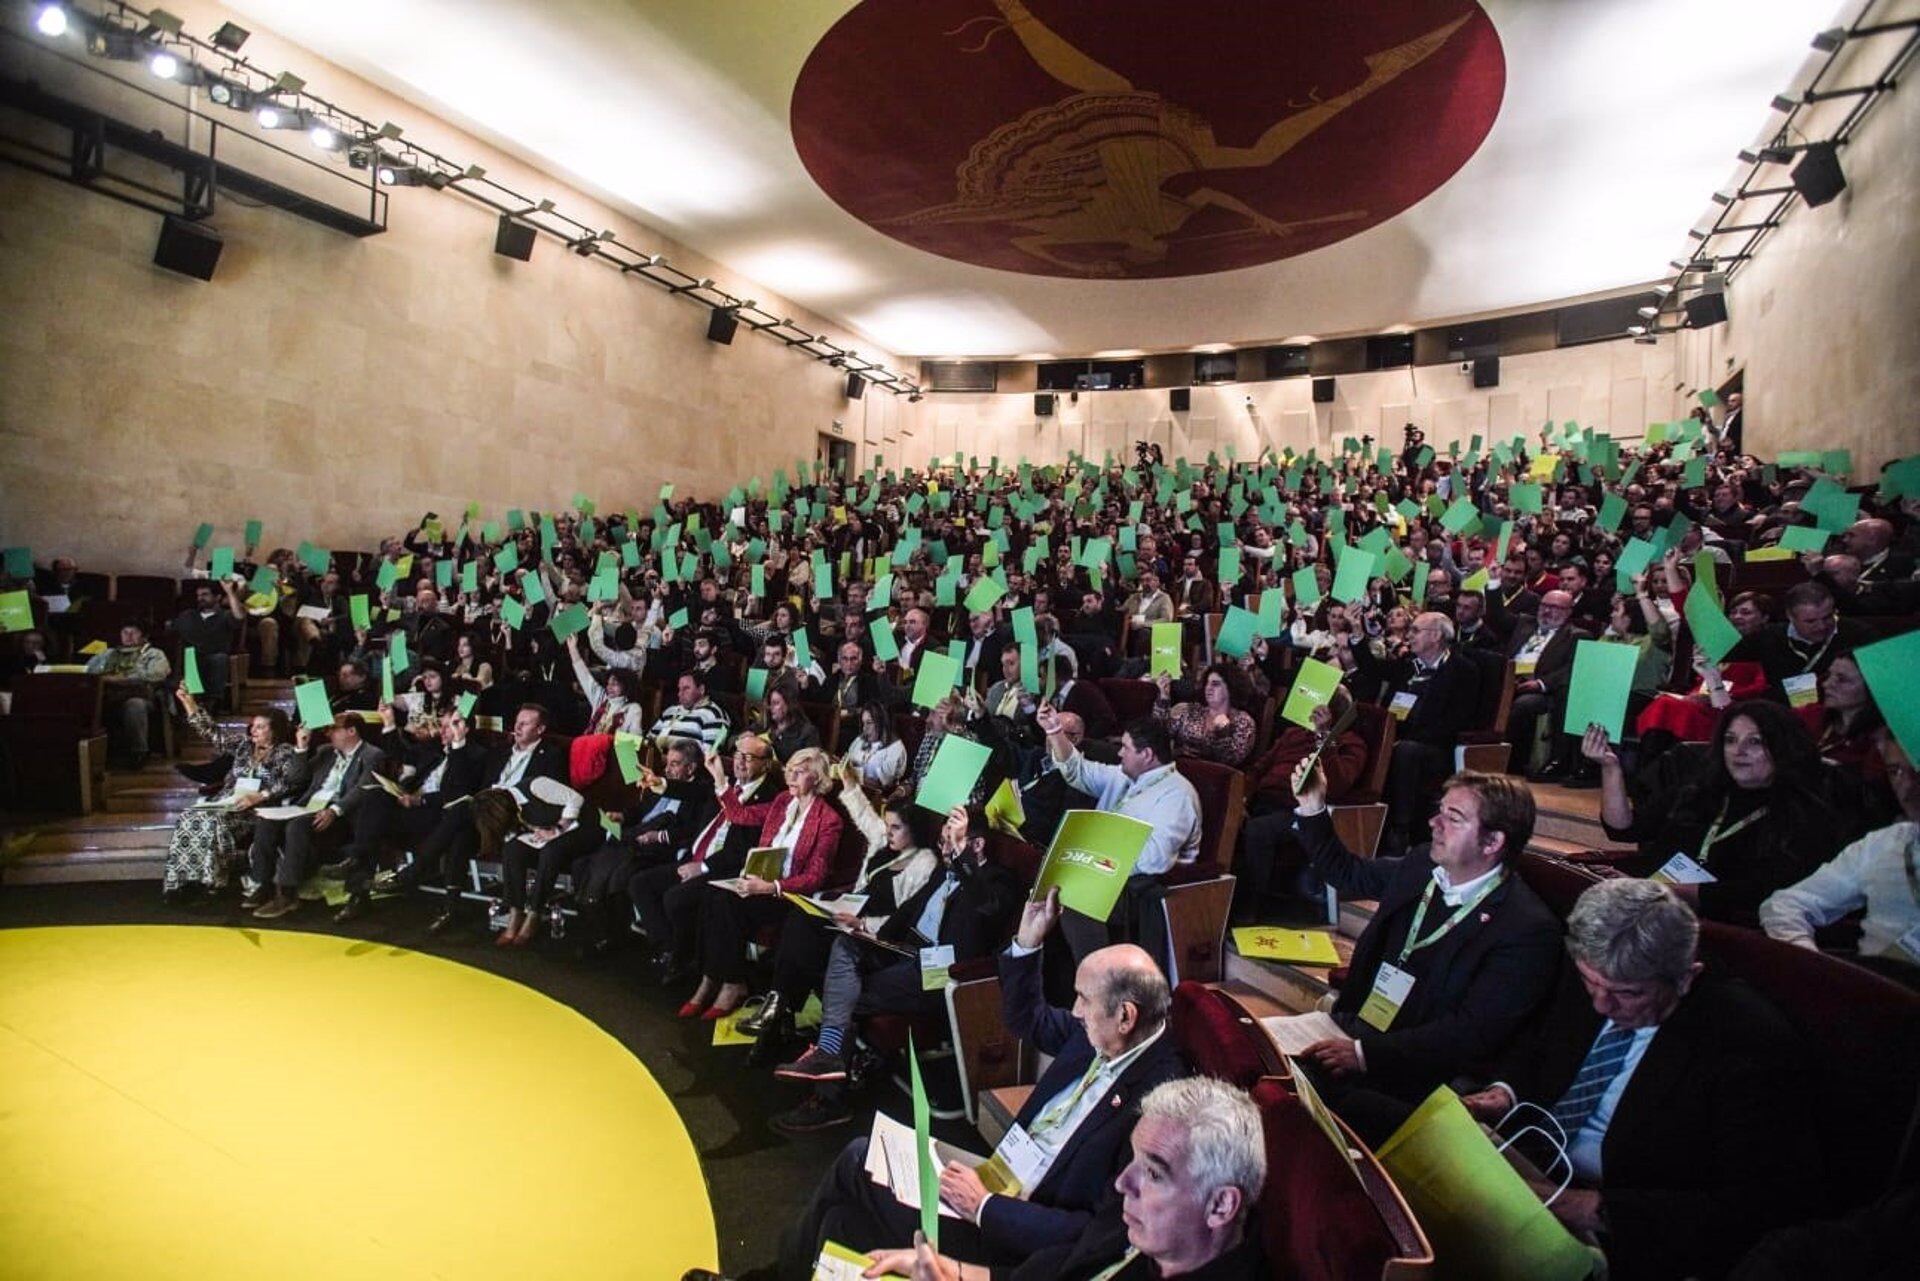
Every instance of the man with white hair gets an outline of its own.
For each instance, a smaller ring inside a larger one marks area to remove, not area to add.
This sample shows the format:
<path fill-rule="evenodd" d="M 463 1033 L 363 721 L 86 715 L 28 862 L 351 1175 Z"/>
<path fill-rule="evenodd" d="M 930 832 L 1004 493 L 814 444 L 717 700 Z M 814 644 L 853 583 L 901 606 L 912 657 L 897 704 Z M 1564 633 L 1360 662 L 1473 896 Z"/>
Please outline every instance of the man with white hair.
<path fill-rule="evenodd" d="M 1564 1135 L 1575 1182 L 1552 1201 L 1551 1210 L 1571 1229 L 1599 1241 L 1615 1277 L 1719 1276 L 1767 1229 L 1796 1219 L 1814 1197 L 1804 1182 L 1819 1166 L 1796 1035 L 1779 1011 L 1738 980 L 1703 976 L 1695 914 L 1663 884 L 1619 877 L 1592 885 L 1581 895 L 1567 921 L 1567 950 L 1573 963 L 1552 1003 L 1496 1065 L 1497 1082 L 1462 1099 L 1471 1114 L 1495 1123 L 1522 1101 L 1546 1110 Z"/>
<path fill-rule="evenodd" d="M 1266 1176 L 1266 1154 L 1259 1110 L 1243 1090 L 1211 1077 L 1190 1077 L 1162 1083 L 1145 1096 L 1131 1139 L 1132 1157 L 1115 1182 L 1117 1194 L 1077 1240 L 1033 1253 L 1015 1266 L 990 1268 L 937 1254 L 921 1240 L 914 1248 L 879 1252 L 866 1275 L 909 1274 L 916 1281 L 1141 1281 L 1168 1276 L 1207 1281 L 1270 1276 L 1248 1228 L 1250 1208 L 1257 1201 Z"/>

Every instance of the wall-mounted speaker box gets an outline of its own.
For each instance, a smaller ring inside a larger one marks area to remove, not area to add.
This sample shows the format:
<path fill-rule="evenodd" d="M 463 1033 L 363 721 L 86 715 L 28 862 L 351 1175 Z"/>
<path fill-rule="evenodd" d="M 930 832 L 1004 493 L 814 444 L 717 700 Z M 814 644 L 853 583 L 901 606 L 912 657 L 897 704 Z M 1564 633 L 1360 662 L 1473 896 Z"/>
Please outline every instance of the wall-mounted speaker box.
<path fill-rule="evenodd" d="M 847 377 L 845 392 L 846 398 L 850 400 L 859 400 L 863 395 L 867 380 L 856 373 L 850 373 Z"/>
<path fill-rule="evenodd" d="M 1473 386 L 1477 389 L 1491 388 L 1499 386 L 1499 356 L 1483 356 L 1475 359 L 1473 363 Z"/>
<path fill-rule="evenodd" d="M 1191 404 L 1191 394 L 1190 389 L 1184 388 L 1170 389 L 1169 398 L 1170 410 L 1174 412 L 1186 412 L 1190 410 Z"/>
<path fill-rule="evenodd" d="M 1043 417 L 1052 416 L 1055 411 L 1056 396 L 1049 393 L 1037 393 L 1034 398 L 1034 411 L 1036 416 Z"/>
<path fill-rule="evenodd" d="M 221 237 L 209 228 L 169 215 L 165 215 L 153 259 L 154 265 L 204 281 L 212 278 L 223 247 Z"/>
<path fill-rule="evenodd" d="M 498 220 L 494 250 L 497 254 L 523 261 L 529 261 L 537 238 L 535 227 L 515 221 L 511 216 L 503 215 Z"/>
<path fill-rule="evenodd" d="M 1807 147 L 1800 160 L 1790 172 L 1791 182 L 1809 206 L 1821 206 L 1835 199 L 1846 188 L 1846 181 L 1837 157 L 1837 148 L 1832 142 L 1820 142 Z"/>
<path fill-rule="evenodd" d="M 706 336 L 709 341 L 721 344 L 731 344 L 739 324 L 736 312 L 730 309 L 718 308 L 711 311 Z"/>
<path fill-rule="evenodd" d="M 1334 401 L 1336 380 L 1332 377 L 1312 379 L 1312 399 L 1314 403 L 1330 403 Z"/>
<path fill-rule="evenodd" d="M 1685 303 L 1686 322 L 1689 327 L 1700 328 L 1724 322 L 1729 318 L 1724 293 L 1706 293 L 1687 299 Z"/>

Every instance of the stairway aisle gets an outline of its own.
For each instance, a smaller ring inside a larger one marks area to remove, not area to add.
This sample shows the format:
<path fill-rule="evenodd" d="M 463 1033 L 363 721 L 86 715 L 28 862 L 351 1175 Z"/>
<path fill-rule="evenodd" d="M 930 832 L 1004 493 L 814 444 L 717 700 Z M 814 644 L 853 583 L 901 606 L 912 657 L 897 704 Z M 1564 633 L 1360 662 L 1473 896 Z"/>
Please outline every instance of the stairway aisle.
<path fill-rule="evenodd" d="M 177 772 L 176 764 L 205 762 L 212 750 L 181 722 L 176 724 L 177 761 L 155 755 L 142 770 L 108 769 L 101 807 L 89 816 L 10 815 L 0 841 L 5 860 L 0 862 L 0 884 L 39 884 L 87 881 L 160 880 L 173 828 L 180 813 L 198 798 L 198 787 Z M 274 706 L 293 714 L 292 682 L 282 679 L 254 679 L 245 686 L 239 712 L 215 714 L 222 725 L 239 726 L 256 713 Z"/>

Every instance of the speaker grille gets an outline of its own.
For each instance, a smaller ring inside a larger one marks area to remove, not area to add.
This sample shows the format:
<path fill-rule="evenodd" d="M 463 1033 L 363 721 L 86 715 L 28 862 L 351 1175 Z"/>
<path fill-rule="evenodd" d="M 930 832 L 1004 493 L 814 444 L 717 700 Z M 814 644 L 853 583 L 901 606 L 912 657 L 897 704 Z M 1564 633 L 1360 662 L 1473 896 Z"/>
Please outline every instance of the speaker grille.
<path fill-rule="evenodd" d="M 153 259 L 156 266 L 204 281 L 212 279 L 224 243 L 212 230 L 173 216 L 165 215 Z"/>
<path fill-rule="evenodd" d="M 533 227 L 515 221 L 507 215 L 502 215 L 498 221 L 494 250 L 497 254 L 523 261 L 530 261 L 537 234 Z"/>
<path fill-rule="evenodd" d="M 939 392 L 964 392 L 989 393 L 997 390 L 998 363 L 989 361 L 922 361 L 921 366 L 921 382 L 929 390 Z"/>

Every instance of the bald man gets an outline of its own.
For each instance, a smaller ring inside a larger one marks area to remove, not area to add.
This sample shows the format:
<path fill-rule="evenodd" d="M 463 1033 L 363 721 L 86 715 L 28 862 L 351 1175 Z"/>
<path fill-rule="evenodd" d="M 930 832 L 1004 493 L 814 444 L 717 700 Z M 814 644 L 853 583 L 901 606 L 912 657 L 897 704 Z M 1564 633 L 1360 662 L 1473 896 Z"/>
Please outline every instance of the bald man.
<path fill-rule="evenodd" d="M 1861 563 L 1857 585 L 1869 586 L 1910 577 L 1914 567 L 1911 561 L 1895 556 L 1891 550 L 1895 535 L 1893 524 L 1882 518 L 1864 518 L 1853 523 L 1842 535 L 1843 550 Z"/>
<path fill-rule="evenodd" d="M 1577 639 L 1591 637 L 1574 624 L 1574 599 L 1569 592 L 1558 589 L 1544 593 L 1534 616 L 1519 616 L 1506 653 L 1515 665 L 1515 694 L 1508 720 L 1509 741 L 1513 744 L 1513 759 L 1524 771 L 1529 765 L 1542 717 L 1548 718 L 1549 760 L 1545 767 L 1532 775 L 1538 780 L 1559 780 L 1581 759 L 1557 731 L 1570 681 Z"/>
<path fill-rule="evenodd" d="M 1026 1190 L 1020 1197 L 990 1194 L 973 1168 L 952 1162 L 940 1173 L 940 1199 L 961 1217 L 941 1222 L 941 1249 L 994 1265 L 1010 1265 L 1043 1248 L 1076 1241 L 1092 1220 L 1095 1209 L 1127 1161 L 1131 1134 L 1144 1096 L 1159 1084 L 1189 1071 L 1166 1027 L 1171 996 L 1165 977 L 1146 951 L 1127 943 L 1091 952 L 1077 968 L 1072 1010 L 1049 1007 L 1042 996 L 1042 948 L 1061 913 L 1057 891 L 1025 905 L 1016 936 L 999 961 L 1006 1029 L 1053 1058 L 995 1153 Z M 806 1281 L 823 1242 L 830 1239 L 857 1251 L 893 1247 L 911 1241 L 919 1217 L 866 1173 L 868 1141 L 864 1136 L 848 1143 L 800 1219 L 784 1235 L 777 1274 L 761 1274 Z"/>

